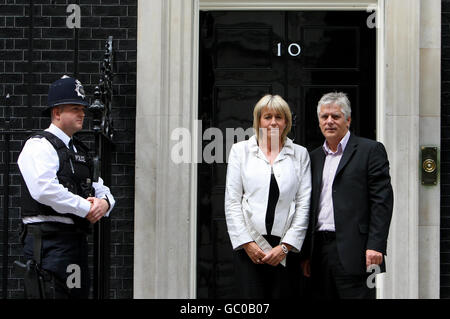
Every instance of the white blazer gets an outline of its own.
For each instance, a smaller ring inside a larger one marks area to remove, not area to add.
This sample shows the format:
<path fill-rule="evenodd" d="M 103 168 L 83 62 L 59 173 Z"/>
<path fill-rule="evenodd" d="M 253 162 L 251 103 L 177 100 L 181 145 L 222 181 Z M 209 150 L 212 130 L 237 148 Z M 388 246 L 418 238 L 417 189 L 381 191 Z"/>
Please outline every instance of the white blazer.
<path fill-rule="evenodd" d="M 254 234 L 266 235 L 265 219 L 268 202 L 271 174 L 271 165 L 258 145 L 254 134 L 249 140 L 234 144 L 231 149 L 228 162 L 226 182 L 225 201 L 225 213 L 228 231 L 233 249 L 239 249 L 243 244 L 253 241 L 257 241 Z M 280 237 L 281 241 L 293 246 L 293 252 L 299 252 L 303 243 L 308 226 L 311 186 L 311 176 L 309 155 L 305 147 L 295 144 L 288 137 L 286 142 L 273 164 L 273 170 L 279 189 L 279 198 L 276 206 L 274 223 L 271 234 Z"/>

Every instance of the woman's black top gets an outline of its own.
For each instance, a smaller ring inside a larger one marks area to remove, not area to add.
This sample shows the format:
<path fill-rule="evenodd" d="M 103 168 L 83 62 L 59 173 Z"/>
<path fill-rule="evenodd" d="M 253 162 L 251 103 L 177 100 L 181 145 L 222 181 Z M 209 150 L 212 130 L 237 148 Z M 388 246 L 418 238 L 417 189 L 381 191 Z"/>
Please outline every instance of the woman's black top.
<path fill-rule="evenodd" d="M 265 220 L 267 235 L 271 235 L 271 232 L 273 225 L 275 215 L 275 211 L 276 205 L 278 201 L 279 195 L 279 190 L 278 185 L 272 169 L 271 176 L 268 202 Z"/>

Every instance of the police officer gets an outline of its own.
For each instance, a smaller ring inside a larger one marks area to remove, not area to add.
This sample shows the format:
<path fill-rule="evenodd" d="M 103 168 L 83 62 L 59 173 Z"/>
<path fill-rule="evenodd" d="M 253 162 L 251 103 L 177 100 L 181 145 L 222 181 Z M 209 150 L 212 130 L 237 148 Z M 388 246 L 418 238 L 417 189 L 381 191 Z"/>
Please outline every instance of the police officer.
<path fill-rule="evenodd" d="M 48 290 L 46 298 L 88 298 L 90 284 L 88 266 L 88 248 L 86 236 L 90 229 L 89 225 L 108 215 L 114 206 L 115 201 L 108 187 L 103 184 L 103 180 L 93 181 L 93 166 L 86 146 L 72 135 L 82 129 L 85 111 L 88 106 L 82 84 L 76 79 L 64 76 L 50 85 L 48 96 L 48 106 L 43 113 L 51 116 L 51 126 L 44 131 L 36 133 L 27 140 L 18 159 L 18 165 L 25 185 L 22 189 L 22 206 L 21 215 L 24 227 L 22 233 L 25 257 L 30 260 L 35 260 L 40 268 L 45 272 Z"/>

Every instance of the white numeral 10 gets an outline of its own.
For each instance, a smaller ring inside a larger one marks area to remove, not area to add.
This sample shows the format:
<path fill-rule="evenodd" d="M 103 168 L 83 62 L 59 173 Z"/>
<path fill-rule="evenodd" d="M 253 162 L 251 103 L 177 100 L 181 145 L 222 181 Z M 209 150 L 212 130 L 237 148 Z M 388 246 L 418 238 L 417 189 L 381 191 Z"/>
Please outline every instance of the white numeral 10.
<path fill-rule="evenodd" d="M 289 55 L 295 57 L 301 54 L 301 48 L 299 44 L 295 43 L 291 43 L 288 47 L 288 51 Z M 277 44 L 277 50 L 278 48 L 277 55 L 277 56 L 281 56 L 282 53 L 281 42 Z"/>

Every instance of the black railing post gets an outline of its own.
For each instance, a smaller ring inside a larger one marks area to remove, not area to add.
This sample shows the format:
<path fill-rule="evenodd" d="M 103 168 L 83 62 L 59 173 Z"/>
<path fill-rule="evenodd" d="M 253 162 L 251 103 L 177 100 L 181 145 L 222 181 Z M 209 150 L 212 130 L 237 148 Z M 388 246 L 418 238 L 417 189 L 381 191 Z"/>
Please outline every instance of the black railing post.
<path fill-rule="evenodd" d="M 34 52 L 33 43 L 34 21 L 34 5 L 33 0 L 30 0 L 29 7 L 29 24 L 28 47 L 28 63 L 27 86 L 28 90 L 27 95 L 28 108 L 27 117 L 24 124 L 24 127 L 33 128 L 33 116 L 32 112 L 33 98 L 33 86 L 34 82 L 33 77 L 33 50 Z"/>
<path fill-rule="evenodd" d="M 110 157 L 113 132 L 111 113 L 112 103 L 113 54 L 112 37 L 109 37 L 106 47 L 105 56 L 101 70 L 101 77 L 98 86 L 95 87 L 94 100 L 89 109 L 93 115 L 93 130 L 95 139 L 94 180 L 95 182 L 100 174 L 106 185 L 110 185 Z M 94 225 L 94 299 L 104 299 L 109 298 L 110 239 L 110 222 L 108 218 L 103 218 Z"/>
<path fill-rule="evenodd" d="M 79 72 L 78 66 L 79 60 L 79 29 L 78 27 L 74 27 L 74 71 L 73 73 L 75 78 L 78 78 Z M 80 2 L 81 1 L 77 0 L 77 4 L 79 7 Z M 79 17 L 80 19 L 82 18 L 80 17 Z"/>
<path fill-rule="evenodd" d="M 9 241 L 8 237 L 9 233 L 9 184 L 10 144 L 9 146 L 10 138 L 10 128 L 9 99 L 10 97 L 8 93 L 6 96 L 5 111 L 5 124 L 4 141 L 5 145 L 4 150 L 4 167 L 5 167 L 3 175 L 3 247 L 2 280 L 2 289 L 3 299 L 7 299 L 8 295 L 8 276 L 9 268 L 8 264 L 9 260 L 8 258 L 9 252 Z"/>

